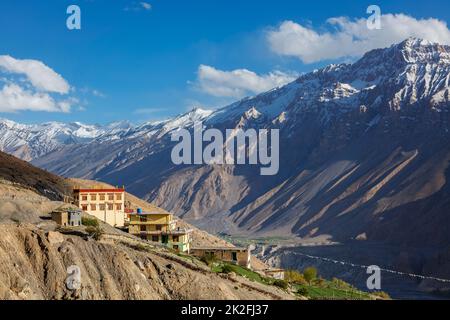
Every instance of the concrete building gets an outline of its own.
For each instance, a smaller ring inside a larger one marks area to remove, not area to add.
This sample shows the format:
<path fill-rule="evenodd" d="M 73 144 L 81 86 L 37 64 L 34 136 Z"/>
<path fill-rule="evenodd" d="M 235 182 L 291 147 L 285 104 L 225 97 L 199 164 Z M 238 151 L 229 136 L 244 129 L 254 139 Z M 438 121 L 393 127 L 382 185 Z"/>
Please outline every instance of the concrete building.
<path fill-rule="evenodd" d="M 163 244 L 170 248 L 174 249 L 180 252 L 190 252 L 191 230 L 176 227 L 177 223 L 172 214 L 162 211 L 163 210 L 152 212 L 142 212 L 139 208 L 137 212 L 129 213 L 129 233 L 137 236 L 142 239 Z"/>
<path fill-rule="evenodd" d="M 73 191 L 74 204 L 82 210 L 94 216 L 100 220 L 109 224 L 115 227 L 123 227 L 125 223 L 125 214 L 124 210 L 125 192 L 124 188 L 104 189 L 98 188 L 84 189 L 78 188 Z"/>
<path fill-rule="evenodd" d="M 216 258 L 219 260 L 231 263 L 242 266 L 247 268 L 251 268 L 251 256 L 249 251 L 247 248 L 231 247 L 193 247 L 190 252 L 191 254 L 200 258 L 207 256 L 211 256 Z"/>
<path fill-rule="evenodd" d="M 58 225 L 66 227 L 71 226 L 80 226 L 82 225 L 81 216 L 82 212 L 79 210 L 73 210 L 67 209 L 69 210 L 61 210 L 55 211 L 51 213 L 52 218 L 53 222 L 54 220 Z"/>

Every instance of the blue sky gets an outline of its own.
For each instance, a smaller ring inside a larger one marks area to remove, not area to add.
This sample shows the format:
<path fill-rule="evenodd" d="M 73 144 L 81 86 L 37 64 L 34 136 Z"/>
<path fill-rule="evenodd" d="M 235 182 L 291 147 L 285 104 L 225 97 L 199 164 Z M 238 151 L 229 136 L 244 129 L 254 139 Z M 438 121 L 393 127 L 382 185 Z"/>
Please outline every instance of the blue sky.
<path fill-rule="evenodd" d="M 309 71 L 333 61 L 350 61 L 356 59 L 361 48 L 348 49 L 348 56 L 340 56 L 323 47 L 306 52 L 311 45 L 298 40 L 304 47 L 286 48 L 286 33 L 280 30 L 284 22 L 291 21 L 285 28 L 295 28 L 299 25 L 320 35 L 327 34 L 336 35 L 335 25 L 327 24 L 327 19 L 334 17 L 348 17 L 347 26 L 357 19 L 369 17 L 366 10 L 369 5 L 377 4 L 384 14 L 404 14 L 414 20 L 407 20 L 412 34 L 426 30 L 433 37 L 439 32 L 438 39 L 447 42 L 448 34 L 440 28 L 449 20 L 450 13 L 448 1 L 370 1 L 220 0 L 153 0 L 139 1 L 117 0 L 48 0 L 32 1 L 2 0 L 0 4 L 0 56 L 11 56 L 14 60 L 5 60 L 3 72 L 3 101 L 0 93 L 0 117 L 22 122 L 65 121 L 79 121 L 89 123 L 106 123 L 122 120 L 137 122 L 163 119 L 186 111 L 195 106 L 218 107 L 234 101 L 247 94 L 254 94 L 294 78 L 298 74 Z M 25 59 L 39 61 L 59 75 L 70 85 L 70 91 L 39 87 L 39 74 L 31 75 L 22 70 L 26 63 L 10 64 Z M 42 112 L 32 108 L 14 109 L 18 104 L 2 108 L 1 103 L 9 103 L 8 94 L 26 94 L 32 99 L 51 97 L 56 101 L 66 101 L 70 107 Z M 68 30 L 66 26 L 66 9 L 71 3 L 81 7 L 81 30 Z M 393 28 L 404 24 L 392 18 L 388 28 L 367 43 L 389 43 Z M 5 86 L 17 83 L 16 91 L 6 91 Z M 332 48 L 339 47 L 338 40 L 329 41 Z M 432 17 L 439 20 L 438 24 L 429 21 L 419 22 Z M 231 72 L 245 68 L 249 73 Z"/>

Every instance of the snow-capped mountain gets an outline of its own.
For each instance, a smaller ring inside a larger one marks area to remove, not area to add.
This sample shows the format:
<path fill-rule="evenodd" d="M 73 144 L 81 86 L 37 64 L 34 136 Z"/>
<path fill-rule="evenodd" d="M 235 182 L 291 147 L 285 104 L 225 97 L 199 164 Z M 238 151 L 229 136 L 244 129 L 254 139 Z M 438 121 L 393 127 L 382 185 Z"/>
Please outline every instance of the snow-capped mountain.
<path fill-rule="evenodd" d="M 30 148 L 43 145 L 38 151 L 29 152 L 34 164 L 62 175 L 104 180 L 116 185 L 125 184 L 131 192 L 146 198 L 192 222 L 214 231 L 251 233 L 290 234 L 308 238 L 323 237 L 338 241 L 361 238 L 398 244 L 450 244 L 449 233 L 444 230 L 449 224 L 445 222 L 450 189 L 447 180 L 447 170 L 450 157 L 449 108 L 450 47 L 415 39 L 408 39 L 389 48 L 370 51 L 353 64 L 331 65 L 304 75 L 288 85 L 238 102 L 213 112 L 197 109 L 166 121 L 133 126 L 126 124 L 104 127 L 76 125 L 59 139 L 55 138 L 57 130 L 35 130 L 34 135 L 18 134 L 21 130 L 2 129 L 2 138 L 11 137 Z M 169 158 L 173 144 L 168 133 L 181 127 L 190 128 L 200 119 L 207 126 L 222 130 L 237 128 L 280 128 L 280 173 L 272 177 L 262 177 L 255 166 L 174 166 Z M 435 236 L 429 236 L 430 227 L 436 229 Z M 411 214 L 411 203 L 418 204 Z"/>
<path fill-rule="evenodd" d="M 93 142 L 100 142 L 104 143 L 111 142 L 115 140 L 149 137 L 156 135 L 160 136 L 180 127 L 189 127 L 193 125 L 195 121 L 199 121 L 210 115 L 212 111 L 196 108 L 187 113 L 168 120 L 157 122 L 149 122 L 138 126 L 134 125 L 127 121 L 115 122 L 104 126 L 98 125 L 90 125 L 77 122 L 70 123 L 52 122 L 40 124 L 22 124 L 6 119 L 0 119 L 0 150 L 14 155 L 24 160 L 30 161 L 41 157 L 64 146 L 86 144 Z"/>
<path fill-rule="evenodd" d="M 0 119 L 0 150 L 13 154 L 25 160 L 31 160 L 37 158 L 46 154 L 65 144 L 82 143 L 89 141 L 104 133 L 104 129 L 98 126 L 92 125 L 85 125 L 77 122 L 65 124 L 65 123 L 52 122 L 34 125 L 36 124 L 29 125 L 21 124 L 5 119 Z"/>

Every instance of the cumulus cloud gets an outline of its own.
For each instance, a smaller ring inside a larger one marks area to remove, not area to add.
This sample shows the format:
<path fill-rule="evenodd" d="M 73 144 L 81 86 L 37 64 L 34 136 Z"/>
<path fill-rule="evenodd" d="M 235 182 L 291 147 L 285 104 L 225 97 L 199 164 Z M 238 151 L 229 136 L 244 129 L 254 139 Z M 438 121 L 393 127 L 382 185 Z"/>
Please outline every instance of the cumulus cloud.
<path fill-rule="evenodd" d="M 2 55 L 0 58 L 0 69 L 10 73 L 25 75 L 32 85 L 38 89 L 49 92 L 53 92 L 62 94 L 66 94 L 70 91 L 70 86 L 64 78 L 53 70 L 40 61 L 36 60 L 26 59 L 22 60 L 16 59 L 8 55 Z"/>
<path fill-rule="evenodd" d="M 223 71 L 207 65 L 200 65 L 198 71 L 198 77 L 196 85 L 201 91 L 217 97 L 241 98 L 250 94 L 257 94 L 286 84 L 295 80 L 297 76 L 296 74 L 290 74 L 279 71 L 275 71 L 264 75 L 260 75 L 246 69 L 239 69 L 231 71 Z"/>
<path fill-rule="evenodd" d="M 8 55 L 4 55 L 0 57 L 0 73 L 3 75 L 0 79 L 0 83 L 4 84 L 0 91 L 0 112 L 36 111 L 57 112 L 70 112 L 72 105 L 78 102 L 77 100 L 68 96 L 71 88 L 68 82 L 60 75 L 40 61 L 27 59 L 25 60 L 16 59 Z"/>
<path fill-rule="evenodd" d="M 69 112 L 72 104 L 74 101 L 70 99 L 64 100 L 58 102 L 47 93 L 39 92 L 34 92 L 23 88 L 16 84 L 6 84 L 0 91 L 0 112 L 15 112 L 28 110 L 31 111 L 64 112 Z"/>
<path fill-rule="evenodd" d="M 359 19 L 353 20 L 343 17 L 330 18 L 326 21 L 332 31 L 319 32 L 309 27 L 290 21 L 285 21 L 277 28 L 267 31 L 267 40 L 272 50 L 281 55 L 297 57 L 305 63 L 311 63 L 325 60 L 338 59 L 348 57 L 357 57 L 372 49 L 386 47 L 404 40 L 409 37 L 415 37 L 443 44 L 450 44 L 450 31 L 447 26 L 446 22 L 434 18 L 424 19 L 417 19 L 404 14 L 386 14 L 381 16 L 381 30 L 370 30 L 367 26 L 367 19 Z"/>

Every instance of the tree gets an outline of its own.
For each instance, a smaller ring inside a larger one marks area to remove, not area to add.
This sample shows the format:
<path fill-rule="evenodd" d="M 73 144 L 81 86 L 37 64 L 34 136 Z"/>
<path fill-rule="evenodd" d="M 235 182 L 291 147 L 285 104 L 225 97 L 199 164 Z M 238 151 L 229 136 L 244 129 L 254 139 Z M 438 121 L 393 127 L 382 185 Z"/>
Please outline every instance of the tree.
<path fill-rule="evenodd" d="M 303 275 L 306 281 L 308 281 L 308 282 L 310 285 L 312 281 L 316 279 L 317 275 L 317 269 L 313 267 L 308 267 L 303 271 Z"/>

